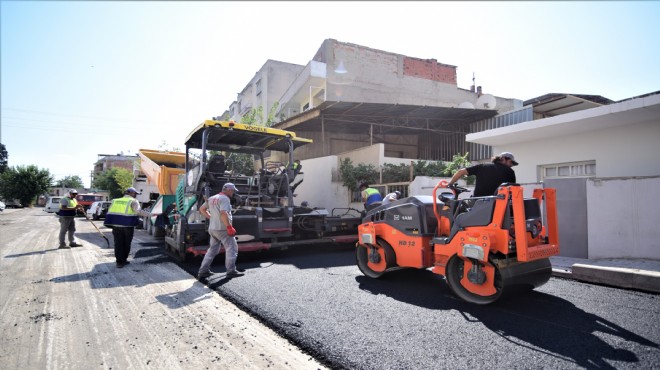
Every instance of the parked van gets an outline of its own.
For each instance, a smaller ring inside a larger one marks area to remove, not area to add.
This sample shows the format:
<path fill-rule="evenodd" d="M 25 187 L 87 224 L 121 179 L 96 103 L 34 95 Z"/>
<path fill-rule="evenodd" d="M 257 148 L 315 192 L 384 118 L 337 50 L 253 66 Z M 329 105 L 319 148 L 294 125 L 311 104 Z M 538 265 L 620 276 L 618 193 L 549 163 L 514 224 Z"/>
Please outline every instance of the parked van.
<path fill-rule="evenodd" d="M 91 204 L 89 209 L 87 209 L 87 216 L 92 218 L 93 220 L 97 220 L 101 218 L 105 218 L 108 210 L 111 203 L 110 201 L 96 201 Z"/>
<path fill-rule="evenodd" d="M 58 196 L 53 196 L 48 199 L 44 208 L 44 211 L 49 213 L 53 213 L 59 211 L 60 207 L 60 201 L 62 197 Z"/>

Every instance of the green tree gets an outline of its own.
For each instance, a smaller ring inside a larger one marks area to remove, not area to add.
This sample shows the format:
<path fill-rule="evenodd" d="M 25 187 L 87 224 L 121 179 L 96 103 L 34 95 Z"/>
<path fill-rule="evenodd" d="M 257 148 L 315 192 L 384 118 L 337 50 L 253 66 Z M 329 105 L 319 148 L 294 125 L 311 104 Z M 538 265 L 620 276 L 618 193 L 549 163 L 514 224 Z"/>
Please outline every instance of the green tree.
<path fill-rule="evenodd" d="M 456 154 L 453 156 L 452 161 L 447 166 L 443 174 L 447 177 L 451 177 L 457 171 L 462 168 L 465 168 L 471 166 L 471 162 L 468 158 L 469 156 L 469 152 L 466 152 L 464 155 Z M 477 181 L 475 176 L 468 176 L 466 180 L 467 184 L 473 184 Z"/>
<path fill-rule="evenodd" d="M 0 174 L 5 172 L 7 170 L 8 166 L 8 153 L 4 144 L 0 143 Z"/>
<path fill-rule="evenodd" d="M 342 184 L 349 189 L 357 189 L 360 182 L 366 182 L 370 184 L 378 182 L 379 177 L 379 173 L 374 165 L 369 164 L 369 165 L 360 163 L 356 166 L 354 166 L 350 158 L 346 158 L 340 162 L 340 175 L 342 180 Z"/>
<path fill-rule="evenodd" d="M 240 123 L 250 125 L 270 127 L 276 123 L 275 113 L 279 105 L 279 102 L 274 102 L 270 109 L 265 124 L 263 121 L 263 107 L 259 106 L 255 108 L 251 108 L 246 114 L 241 117 Z M 231 169 L 234 173 L 249 174 L 247 175 L 254 173 L 254 159 L 252 155 L 244 153 L 231 153 L 227 156 L 228 169 Z"/>
<path fill-rule="evenodd" d="M 227 170 L 233 171 L 231 173 L 238 174 L 251 175 L 255 172 L 254 167 L 254 158 L 251 154 L 245 153 L 230 153 L 226 158 Z"/>
<path fill-rule="evenodd" d="M 263 107 L 259 106 L 256 108 L 251 108 L 246 114 L 241 117 L 241 123 L 251 125 L 255 125 L 268 127 L 272 127 L 276 123 L 276 118 L 275 113 L 280 103 L 275 101 L 269 110 L 266 122 L 263 122 Z"/>
<path fill-rule="evenodd" d="M 103 189 L 108 191 L 111 199 L 122 197 L 125 190 L 132 185 L 133 179 L 133 174 L 128 170 L 121 168 L 115 167 L 97 175 L 93 182 L 92 186 L 98 189 Z"/>
<path fill-rule="evenodd" d="M 68 175 L 70 176 L 66 176 L 62 179 L 57 181 L 55 186 L 57 187 L 70 188 L 83 188 L 84 186 L 82 180 L 79 176 L 75 175 L 72 176 Z"/>
<path fill-rule="evenodd" d="M 414 176 L 443 177 L 446 166 L 443 161 L 428 161 L 420 160 L 413 163 L 413 170 Z"/>
<path fill-rule="evenodd" d="M 47 169 L 40 169 L 34 165 L 20 166 L 7 168 L 0 176 L 0 194 L 5 199 L 10 200 L 17 199 L 23 207 L 27 207 L 31 206 L 37 196 L 47 192 L 53 181 L 53 177 Z"/>
<path fill-rule="evenodd" d="M 401 182 L 410 181 L 410 166 L 403 164 L 396 165 L 388 163 L 385 163 L 382 167 L 382 181 L 385 183 Z"/>
<path fill-rule="evenodd" d="M 412 163 L 413 169 L 413 179 L 417 176 L 443 177 L 447 166 L 442 161 L 427 161 L 419 160 Z M 405 182 L 410 181 L 410 165 L 402 164 L 396 165 L 387 163 L 382 166 L 382 180 L 384 183 L 401 182 Z"/>
<path fill-rule="evenodd" d="M 260 106 L 256 108 L 251 108 L 246 114 L 241 117 L 241 123 L 249 125 L 254 125 L 263 126 L 262 121 L 263 108 L 264 107 Z"/>

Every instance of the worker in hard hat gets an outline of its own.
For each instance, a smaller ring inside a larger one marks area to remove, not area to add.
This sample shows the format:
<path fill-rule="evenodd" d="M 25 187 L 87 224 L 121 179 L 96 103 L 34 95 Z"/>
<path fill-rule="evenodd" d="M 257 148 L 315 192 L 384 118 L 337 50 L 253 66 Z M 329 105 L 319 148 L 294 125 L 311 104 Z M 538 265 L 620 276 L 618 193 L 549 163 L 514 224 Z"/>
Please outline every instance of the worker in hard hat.
<path fill-rule="evenodd" d="M 112 228 L 114 240 L 114 249 L 117 267 L 122 268 L 129 263 L 128 258 L 130 251 L 135 227 L 139 224 L 138 216 L 150 217 L 150 213 L 141 209 L 139 201 L 135 198 L 138 192 L 135 188 L 129 187 L 125 192 L 123 197 L 119 198 L 113 199 L 105 219 L 104 225 Z"/>
<path fill-rule="evenodd" d="M 68 249 L 72 247 L 79 247 L 83 245 L 75 242 L 74 234 L 76 230 L 75 225 L 75 217 L 78 211 L 85 212 L 83 206 L 78 204 L 76 198 L 78 194 L 77 189 L 69 189 L 67 196 L 62 197 L 60 201 L 60 210 L 56 213 L 59 218 L 60 225 L 59 242 L 59 249 Z M 65 238 L 68 232 L 68 237 L 69 245 L 65 245 Z"/>

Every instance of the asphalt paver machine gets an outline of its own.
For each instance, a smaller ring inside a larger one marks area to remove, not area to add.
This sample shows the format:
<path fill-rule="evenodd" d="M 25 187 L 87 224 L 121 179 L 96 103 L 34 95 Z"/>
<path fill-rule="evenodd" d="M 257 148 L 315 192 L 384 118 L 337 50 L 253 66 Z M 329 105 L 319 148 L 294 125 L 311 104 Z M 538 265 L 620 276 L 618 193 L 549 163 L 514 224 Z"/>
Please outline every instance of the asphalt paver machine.
<path fill-rule="evenodd" d="M 363 274 L 376 279 L 389 271 L 402 268 L 432 269 L 433 272 L 444 276 L 452 292 L 461 299 L 478 304 L 488 304 L 497 301 L 504 293 L 532 289 L 547 283 L 552 273 L 549 257 L 559 254 L 559 247 L 555 188 L 535 188 L 531 198 L 523 198 L 524 189 L 516 184 L 502 184 L 494 196 L 458 198 L 469 189 L 456 186 L 447 188 L 445 181 L 440 181 L 433 191 L 433 196 L 411 196 L 368 211 L 359 228 L 359 241 L 356 246 L 356 262 Z"/>
<path fill-rule="evenodd" d="M 164 237 L 169 253 L 182 261 L 191 256 L 205 254 L 209 246 L 208 223 L 198 210 L 207 198 L 220 192 L 225 183 L 232 182 L 238 190 L 232 200 L 232 211 L 233 225 L 237 231 L 236 237 L 240 251 L 254 251 L 300 245 L 311 245 L 321 243 L 348 243 L 357 241 L 357 227 L 361 221 L 360 215 L 343 214 L 336 215 L 324 209 L 295 205 L 291 187 L 294 177 L 294 150 L 313 141 L 299 137 L 294 132 L 267 127 L 244 124 L 231 121 L 207 120 L 195 128 L 186 139 L 186 157 L 185 174 L 181 176 L 176 192 L 176 209 L 172 218 L 172 227 Z"/>

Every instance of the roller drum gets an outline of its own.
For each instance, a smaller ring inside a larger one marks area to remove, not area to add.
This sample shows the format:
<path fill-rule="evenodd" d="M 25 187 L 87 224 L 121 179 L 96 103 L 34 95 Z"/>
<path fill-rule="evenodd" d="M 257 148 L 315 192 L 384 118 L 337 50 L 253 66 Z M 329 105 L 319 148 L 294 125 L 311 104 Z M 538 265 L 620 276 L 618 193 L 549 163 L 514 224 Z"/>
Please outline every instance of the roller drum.
<path fill-rule="evenodd" d="M 551 276 L 552 270 L 551 261 L 547 258 L 527 262 L 501 263 L 496 263 L 501 279 L 502 289 L 505 293 L 508 289 L 519 288 L 523 288 L 533 289 L 547 283 Z"/>

